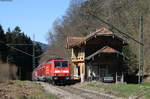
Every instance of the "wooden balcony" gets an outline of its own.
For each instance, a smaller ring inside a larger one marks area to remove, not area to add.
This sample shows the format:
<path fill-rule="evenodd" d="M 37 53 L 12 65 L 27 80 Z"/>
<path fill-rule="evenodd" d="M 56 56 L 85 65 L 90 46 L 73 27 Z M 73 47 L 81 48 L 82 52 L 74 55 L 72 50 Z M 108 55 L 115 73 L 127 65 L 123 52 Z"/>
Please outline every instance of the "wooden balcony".
<path fill-rule="evenodd" d="M 72 62 L 83 62 L 84 60 L 85 59 L 81 57 L 79 58 L 71 58 L 72 60 Z"/>

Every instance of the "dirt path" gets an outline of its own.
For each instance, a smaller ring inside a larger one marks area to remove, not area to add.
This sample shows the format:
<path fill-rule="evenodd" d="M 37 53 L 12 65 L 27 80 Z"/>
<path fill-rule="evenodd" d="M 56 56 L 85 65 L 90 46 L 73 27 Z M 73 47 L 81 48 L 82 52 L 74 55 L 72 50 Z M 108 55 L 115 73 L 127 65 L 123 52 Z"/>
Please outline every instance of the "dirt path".
<path fill-rule="evenodd" d="M 102 94 L 101 94 L 87 90 L 77 88 L 70 86 L 54 86 L 47 83 L 44 83 L 40 82 L 40 83 L 47 92 L 52 93 L 57 95 L 59 99 L 118 99 L 115 97 L 110 96 Z"/>

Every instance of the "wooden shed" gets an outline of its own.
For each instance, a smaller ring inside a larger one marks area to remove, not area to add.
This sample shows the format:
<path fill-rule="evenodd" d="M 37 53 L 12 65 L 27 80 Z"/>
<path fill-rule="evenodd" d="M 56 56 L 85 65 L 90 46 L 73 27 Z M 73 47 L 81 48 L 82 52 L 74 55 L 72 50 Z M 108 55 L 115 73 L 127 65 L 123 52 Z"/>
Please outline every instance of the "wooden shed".
<path fill-rule="evenodd" d="M 127 45 L 126 41 L 111 31 L 105 28 L 101 28 L 103 29 L 98 29 L 98 30 L 90 34 L 85 37 L 68 37 L 67 40 L 67 48 L 70 49 L 71 49 L 71 60 L 73 64 L 74 70 L 74 78 L 77 79 L 81 79 L 81 82 L 85 81 L 83 80 L 88 80 L 89 78 L 93 80 L 100 80 L 100 81 L 105 77 L 109 75 L 112 75 L 116 80 L 117 81 L 124 81 L 124 76 L 126 69 L 126 63 L 127 57 L 123 55 L 122 50 L 124 48 L 122 47 Z"/>

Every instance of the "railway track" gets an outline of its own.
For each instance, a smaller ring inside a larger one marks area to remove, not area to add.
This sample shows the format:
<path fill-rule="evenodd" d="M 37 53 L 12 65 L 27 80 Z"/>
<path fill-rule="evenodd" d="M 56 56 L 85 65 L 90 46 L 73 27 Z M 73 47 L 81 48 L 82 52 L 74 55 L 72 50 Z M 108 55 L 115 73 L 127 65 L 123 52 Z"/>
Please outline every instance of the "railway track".
<path fill-rule="evenodd" d="M 101 94 L 97 93 L 91 91 L 78 88 L 77 88 L 70 86 L 66 86 L 62 87 L 63 86 L 59 87 L 59 88 L 71 93 L 71 94 L 75 94 L 76 96 L 80 95 L 79 96 L 83 98 L 81 99 L 117 99 L 115 98 Z M 77 98 L 76 97 L 76 99 L 77 99 Z"/>
<path fill-rule="evenodd" d="M 55 86 L 47 83 L 39 82 L 42 86 L 47 92 L 52 93 L 58 96 L 59 99 L 121 99 L 123 98 L 119 98 L 111 96 L 104 94 L 97 93 L 92 91 L 83 89 L 77 88 L 73 86 Z"/>

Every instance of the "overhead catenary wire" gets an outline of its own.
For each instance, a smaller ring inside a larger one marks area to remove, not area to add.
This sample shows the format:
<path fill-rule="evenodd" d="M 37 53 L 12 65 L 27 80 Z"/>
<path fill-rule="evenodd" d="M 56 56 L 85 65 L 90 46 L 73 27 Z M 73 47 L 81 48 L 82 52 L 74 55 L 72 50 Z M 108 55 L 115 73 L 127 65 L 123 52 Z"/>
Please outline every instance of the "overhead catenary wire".
<path fill-rule="evenodd" d="M 30 56 L 34 56 L 24 51 L 17 48 L 13 47 L 13 45 L 34 45 L 32 44 L 7 44 L 4 42 L 0 41 L 1 44 L 5 44 L 6 46 L 11 48 L 15 50 L 25 54 Z"/>
<path fill-rule="evenodd" d="M 15 50 L 25 54 L 29 56 L 33 56 L 32 55 L 26 52 L 14 47 L 7 44 L 6 43 L 7 46 L 13 49 L 15 49 Z"/>
<path fill-rule="evenodd" d="M 132 40 L 141 45 L 143 46 L 145 45 L 141 42 L 135 39 L 129 35 L 127 33 L 123 32 L 117 28 L 113 25 L 109 23 L 102 19 L 90 12 L 88 12 L 90 15 L 94 17 L 98 20 L 112 28 L 119 32 L 121 34 L 122 34 L 128 38 L 132 39 Z"/>
<path fill-rule="evenodd" d="M 31 45 L 32 46 L 34 44 L 6 44 L 9 45 Z"/>
<path fill-rule="evenodd" d="M 4 44 L 7 46 L 20 52 L 30 56 L 34 56 L 26 52 L 21 50 L 14 47 L 12 46 L 23 45 L 29 45 L 33 46 L 33 44 L 6 44 L 4 42 L 0 41 L 1 44 Z M 35 57 L 36 58 L 40 58 L 43 54 L 40 55 Z"/>

